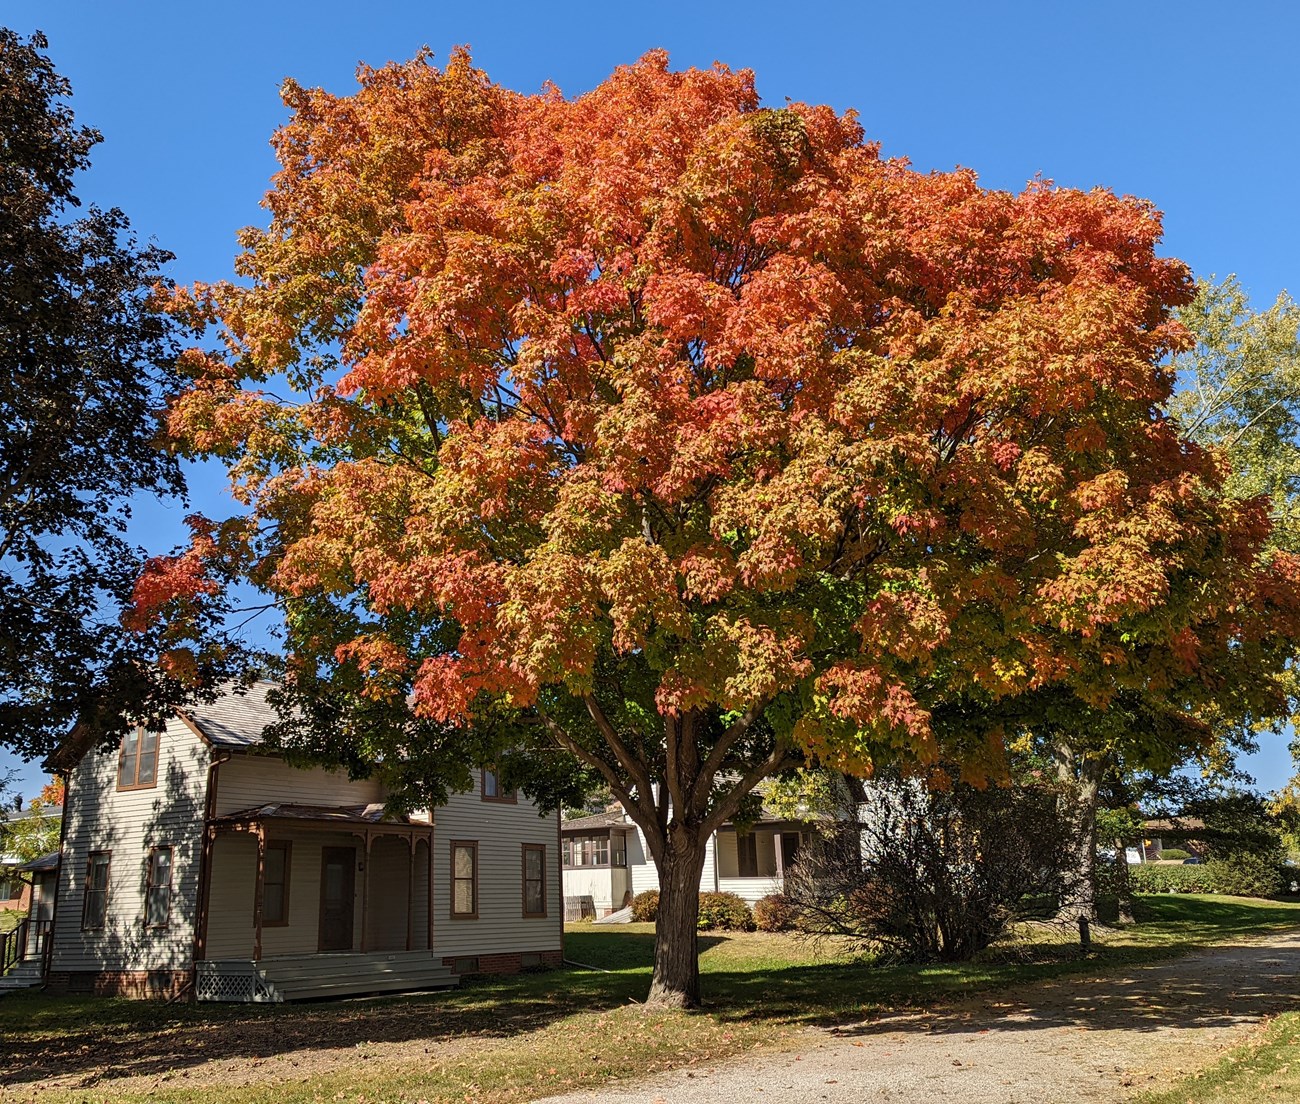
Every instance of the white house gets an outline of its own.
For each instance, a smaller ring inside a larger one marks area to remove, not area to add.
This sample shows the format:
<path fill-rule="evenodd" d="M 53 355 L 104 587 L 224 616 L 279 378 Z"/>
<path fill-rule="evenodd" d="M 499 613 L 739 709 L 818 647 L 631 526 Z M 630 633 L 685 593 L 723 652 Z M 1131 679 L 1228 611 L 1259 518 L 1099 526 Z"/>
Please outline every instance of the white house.
<path fill-rule="evenodd" d="M 473 792 L 454 795 L 438 809 L 402 818 L 385 815 L 385 792 L 377 781 L 321 768 L 295 768 L 262 746 L 262 731 L 274 718 L 263 683 L 180 713 L 159 732 L 135 730 L 114 753 L 69 744 L 50 760 L 67 779 L 60 867 L 46 956 L 45 984 L 57 991 L 264 1001 L 455 985 L 458 974 L 504 972 L 560 963 L 563 919 L 557 815 L 542 815 L 524 796 L 501 791 L 491 770 L 478 771 Z"/>
<path fill-rule="evenodd" d="M 621 908 L 640 892 L 659 889 L 658 874 L 641 831 L 621 809 L 561 822 L 565 908 L 572 919 L 585 914 L 601 917 Z M 782 889 L 785 870 L 793 865 L 799 850 L 810 838 L 811 830 L 807 823 L 783 820 L 765 809 L 759 821 L 743 833 L 728 822 L 708 839 L 700 885 L 701 891 L 733 892 L 751 904 Z"/>

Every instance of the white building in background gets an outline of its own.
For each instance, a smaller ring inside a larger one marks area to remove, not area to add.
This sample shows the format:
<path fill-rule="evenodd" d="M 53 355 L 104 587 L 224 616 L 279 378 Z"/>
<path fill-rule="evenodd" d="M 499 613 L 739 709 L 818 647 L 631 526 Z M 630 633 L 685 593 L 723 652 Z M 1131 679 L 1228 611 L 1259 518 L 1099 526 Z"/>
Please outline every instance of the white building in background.
<path fill-rule="evenodd" d="M 567 919 L 576 919 L 584 915 L 602 917 L 627 905 L 636 894 L 659 888 L 658 875 L 643 834 L 621 808 L 607 812 L 561 822 L 563 886 Z M 700 883 L 701 891 L 733 892 L 752 905 L 764 896 L 782 891 L 785 871 L 792 866 L 802 846 L 810 839 L 811 830 L 806 823 L 783 820 L 765 810 L 760 820 L 743 833 L 728 822 L 707 840 L 705 861 Z"/>

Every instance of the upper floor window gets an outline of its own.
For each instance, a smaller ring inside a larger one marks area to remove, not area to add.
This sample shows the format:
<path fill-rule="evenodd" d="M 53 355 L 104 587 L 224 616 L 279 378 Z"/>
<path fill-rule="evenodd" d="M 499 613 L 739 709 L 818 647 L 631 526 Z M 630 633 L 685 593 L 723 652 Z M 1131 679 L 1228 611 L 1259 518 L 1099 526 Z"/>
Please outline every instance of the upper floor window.
<path fill-rule="evenodd" d="M 164 928 L 168 926 L 170 917 L 170 903 L 172 886 L 173 854 L 171 846 L 162 846 L 151 849 L 147 874 L 145 926 L 153 928 Z"/>
<path fill-rule="evenodd" d="M 94 852 L 89 855 L 83 899 L 82 929 L 101 929 L 105 926 L 108 900 L 109 875 L 111 852 Z"/>
<path fill-rule="evenodd" d="M 124 790 L 156 786 L 160 734 L 138 727 L 123 738 L 118 766 L 117 789 Z"/>
<path fill-rule="evenodd" d="M 503 790 L 499 777 L 495 769 L 485 767 L 482 771 L 482 783 L 481 792 L 483 801 L 496 801 L 512 803 L 517 802 L 517 792 L 513 790 L 507 791 Z"/>

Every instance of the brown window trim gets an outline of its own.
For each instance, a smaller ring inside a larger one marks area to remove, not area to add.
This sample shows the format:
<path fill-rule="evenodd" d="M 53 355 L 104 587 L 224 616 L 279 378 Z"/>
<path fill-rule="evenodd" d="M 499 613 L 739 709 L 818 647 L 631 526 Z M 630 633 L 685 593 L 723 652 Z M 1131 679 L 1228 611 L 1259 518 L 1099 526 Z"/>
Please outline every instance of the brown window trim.
<path fill-rule="evenodd" d="M 125 764 L 125 745 L 127 737 L 123 737 L 119 747 L 119 754 L 116 779 L 116 791 L 121 792 L 156 788 L 159 771 L 161 751 L 161 732 L 147 730 L 142 726 L 137 726 L 135 732 L 137 739 L 135 762 L 135 781 L 123 783 L 122 771 Z M 140 744 L 145 737 L 153 737 L 156 743 L 154 754 L 154 771 L 152 781 L 139 783 Z"/>
<path fill-rule="evenodd" d="M 518 804 L 518 790 L 511 790 L 508 795 L 487 796 L 484 778 L 487 772 L 493 773 L 497 780 L 498 792 L 500 788 L 500 774 L 488 766 L 480 769 L 480 796 L 482 801 L 491 803 Z"/>
<path fill-rule="evenodd" d="M 106 850 L 89 852 L 87 858 L 85 882 L 83 889 L 81 931 L 97 931 L 104 930 L 107 925 L 108 897 L 111 884 L 111 868 L 112 850 Z M 105 905 L 104 910 L 104 919 L 98 924 L 89 924 L 87 915 L 89 899 L 90 873 L 96 859 L 102 857 L 107 858 L 105 880 L 103 891 Z"/>
<path fill-rule="evenodd" d="M 451 840 L 450 845 L 450 917 L 454 920 L 475 920 L 479 918 L 479 908 L 480 902 L 478 841 L 460 840 Z M 455 890 L 457 881 L 455 860 L 457 848 L 469 848 L 473 855 L 473 867 L 472 882 L 474 907 L 472 912 L 464 913 L 456 912 L 456 897 Z"/>
<path fill-rule="evenodd" d="M 521 867 L 522 917 L 527 918 L 546 918 L 548 914 L 548 899 L 546 869 L 546 847 L 542 844 L 523 843 L 521 857 Z M 535 851 L 541 854 L 541 884 L 542 910 L 538 912 L 528 912 L 527 907 L 527 856 L 530 851 Z"/>
<path fill-rule="evenodd" d="M 283 919 L 278 921 L 263 919 L 263 927 L 285 927 L 289 926 L 290 908 L 290 897 L 292 842 L 287 840 L 267 841 L 265 846 L 268 852 L 273 849 L 282 850 L 284 854 L 283 868 L 284 872 L 283 891 Z"/>
<path fill-rule="evenodd" d="M 174 883 L 174 849 L 172 845 L 165 844 L 155 846 L 150 848 L 146 870 L 145 907 L 144 913 L 145 927 L 150 930 L 162 930 L 169 927 Z M 151 891 L 165 887 L 152 884 L 154 855 L 161 851 L 167 851 L 169 855 L 167 868 L 169 880 L 166 884 L 167 894 L 167 915 L 161 923 L 149 923 L 148 918 Z"/>

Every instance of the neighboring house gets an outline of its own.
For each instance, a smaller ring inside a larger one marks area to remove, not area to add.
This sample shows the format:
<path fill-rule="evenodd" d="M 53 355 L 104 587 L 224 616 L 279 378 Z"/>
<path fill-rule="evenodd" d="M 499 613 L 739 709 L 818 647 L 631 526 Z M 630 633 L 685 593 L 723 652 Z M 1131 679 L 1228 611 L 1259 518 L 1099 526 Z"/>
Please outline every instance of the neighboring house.
<path fill-rule="evenodd" d="M 61 811 L 56 805 L 46 809 L 13 811 L 7 812 L 0 824 L 0 910 L 13 910 L 28 911 L 32 904 L 32 888 L 33 875 L 26 865 L 26 857 L 13 848 L 14 835 L 28 822 L 49 821 L 54 827 L 55 839 Z"/>
<path fill-rule="evenodd" d="M 68 742 L 48 764 L 66 774 L 64 839 L 45 981 L 55 991 L 261 1001 L 455 985 L 457 974 L 505 972 L 561 963 L 562 917 L 557 821 L 514 793 L 501 793 L 491 770 L 478 771 L 472 793 L 454 795 L 438 809 L 401 817 L 387 816 L 381 783 L 322 768 L 295 768 L 262 746 L 262 731 L 274 718 L 265 683 L 180 713 L 159 732 L 136 730 L 110 753 Z"/>
<path fill-rule="evenodd" d="M 564 850 L 564 894 L 568 913 L 575 918 L 589 909 L 599 918 L 626 905 L 638 893 L 659 888 L 658 874 L 642 832 L 623 811 L 619 810 L 561 822 L 561 837 Z M 700 883 L 701 891 L 733 892 L 751 904 L 782 889 L 785 870 L 792 866 L 801 847 L 810 840 L 812 831 L 807 823 L 782 819 L 765 809 L 759 821 L 743 833 L 730 823 L 725 824 L 707 841 L 705 861 Z"/>

